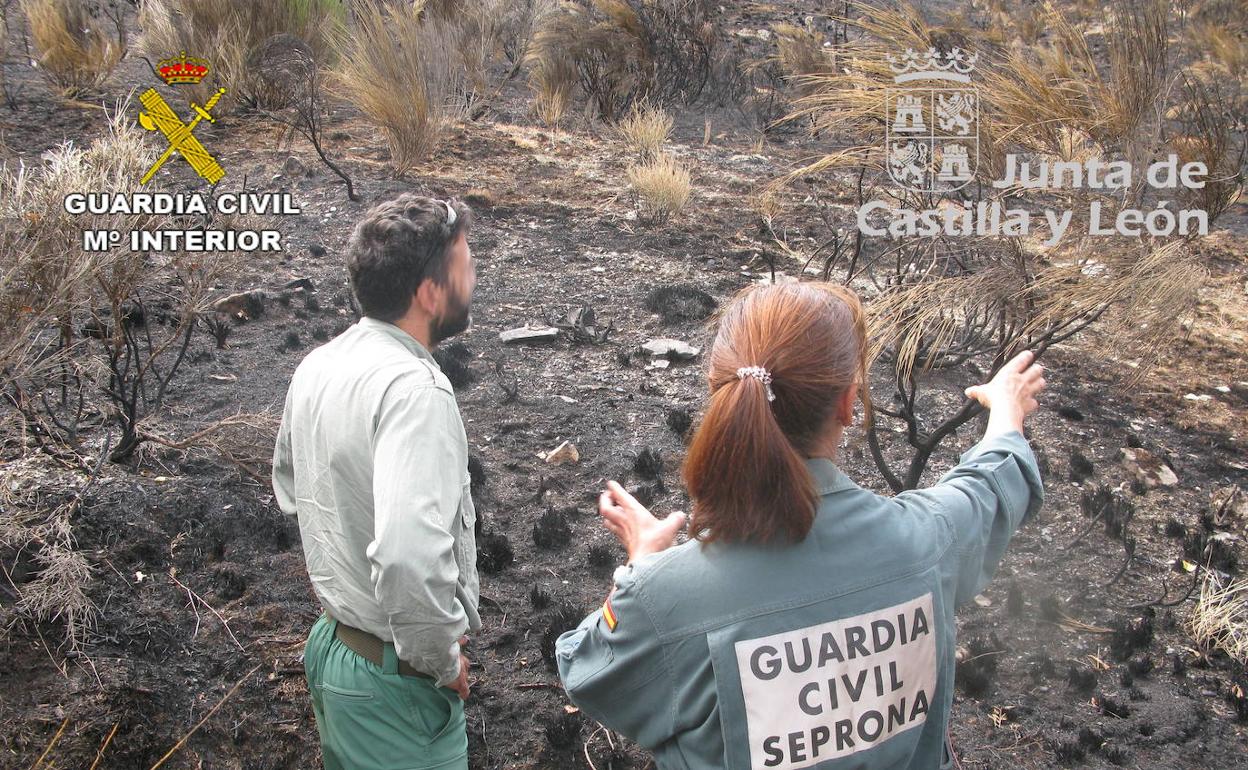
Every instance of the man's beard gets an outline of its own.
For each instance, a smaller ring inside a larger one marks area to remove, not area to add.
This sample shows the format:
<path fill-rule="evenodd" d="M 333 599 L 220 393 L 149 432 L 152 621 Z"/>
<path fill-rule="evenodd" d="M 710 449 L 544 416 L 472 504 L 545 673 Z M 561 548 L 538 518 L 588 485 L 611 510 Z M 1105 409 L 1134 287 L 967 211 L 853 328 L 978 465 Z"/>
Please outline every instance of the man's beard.
<path fill-rule="evenodd" d="M 460 333 L 467 329 L 471 323 L 470 301 L 460 304 L 456 298 L 445 314 L 435 319 L 431 326 L 431 342 L 434 347 L 444 340 Z"/>

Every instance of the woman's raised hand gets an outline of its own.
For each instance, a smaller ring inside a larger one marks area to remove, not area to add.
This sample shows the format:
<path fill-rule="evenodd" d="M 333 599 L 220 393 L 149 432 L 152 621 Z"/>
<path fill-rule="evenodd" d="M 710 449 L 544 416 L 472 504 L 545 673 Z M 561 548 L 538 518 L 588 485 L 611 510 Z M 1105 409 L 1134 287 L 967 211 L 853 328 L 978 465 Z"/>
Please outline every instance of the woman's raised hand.
<path fill-rule="evenodd" d="M 678 532 L 683 528 L 686 517 L 683 512 L 675 512 L 660 521 L 620 485 L 614 481 L 608 481 L 606 490 L 600 495 L 599 510 L 607 529 L 613 533 L 625 548 L 630 562 L 642 556 L 664 550 L 672 545 Z"/>
<path fill-rule="evenodd" d="M 1028 350 L 1020 353 L 1000 368 L 994 377 L 987 383 L 966 388 L 965 395 L 974 399 L 990 410 L 989 425 L 986 434 L 1014 430 L 1022 431 L 1024 418 L 1038 407 L 1037 396 L 1045 386 L 1042 367 L 1034 362 L 1034 354 Z"/>

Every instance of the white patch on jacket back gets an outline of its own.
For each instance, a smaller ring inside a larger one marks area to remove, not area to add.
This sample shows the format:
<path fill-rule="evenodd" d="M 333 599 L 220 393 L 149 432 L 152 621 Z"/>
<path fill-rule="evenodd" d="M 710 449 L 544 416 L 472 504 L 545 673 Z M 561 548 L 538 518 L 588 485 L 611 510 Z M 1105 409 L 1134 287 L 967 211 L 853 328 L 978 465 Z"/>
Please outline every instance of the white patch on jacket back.
<path fill-rule="evenodd" d="M 735 647 L 747 718 L 751 765 L 756 770 L 795 770 L 871 748 L 925 722 L 937 679 L 936 643 L 931 593 L 902 604 L 857 616 L 761 638 L 736 642 Z"/>

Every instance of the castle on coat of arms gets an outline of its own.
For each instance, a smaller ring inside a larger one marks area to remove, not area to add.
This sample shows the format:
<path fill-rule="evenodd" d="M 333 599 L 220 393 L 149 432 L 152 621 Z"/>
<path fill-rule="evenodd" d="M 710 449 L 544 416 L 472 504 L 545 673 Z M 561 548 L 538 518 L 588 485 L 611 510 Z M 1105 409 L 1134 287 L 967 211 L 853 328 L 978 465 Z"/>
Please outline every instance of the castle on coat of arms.
<path fill-rule="evenodd" d="M 947 192 L 959 189 L 974 179 L 978 158 L 978 94 L 969 77 L 979 56 L 956 47 L 947 52 L 940 52 L 932 48 L 923 53 L 908 48 L 902 56 L 888 56 L 896 87 L 886 90 L 886 133 L 887 167 L 893 181 L 915 192 Z"/>

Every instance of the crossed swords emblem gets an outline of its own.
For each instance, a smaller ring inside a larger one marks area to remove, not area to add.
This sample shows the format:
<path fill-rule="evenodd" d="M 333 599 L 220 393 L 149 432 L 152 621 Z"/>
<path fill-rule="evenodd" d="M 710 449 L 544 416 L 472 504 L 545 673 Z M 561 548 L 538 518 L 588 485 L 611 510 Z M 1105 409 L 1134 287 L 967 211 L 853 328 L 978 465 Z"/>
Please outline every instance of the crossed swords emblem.
<path fill-rule="evenodd" d="M 184 123 L 155 89 L 149 88 L 139 98 L 146 111 L 139 114 L 139 122 L 147 131 L 160 130 L 170 145 L 140 180 L 145 185 L 173 154 L 177 151 L 199 175 L 211 184 L 216 184 L 225 174 L 223 167 L 204 147 L 192 133 L 203 118 L 215 123 L 210 111 L 227 91 L 222 87 L 202 106 L 194 103 L 190 104 L 197 114 L 189 123 Z"/>

